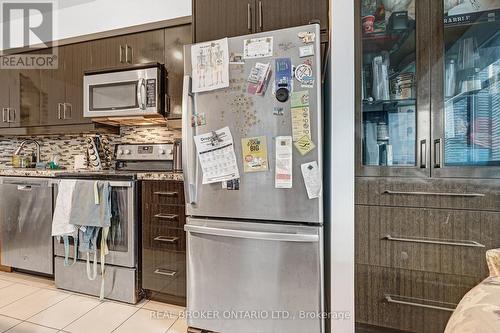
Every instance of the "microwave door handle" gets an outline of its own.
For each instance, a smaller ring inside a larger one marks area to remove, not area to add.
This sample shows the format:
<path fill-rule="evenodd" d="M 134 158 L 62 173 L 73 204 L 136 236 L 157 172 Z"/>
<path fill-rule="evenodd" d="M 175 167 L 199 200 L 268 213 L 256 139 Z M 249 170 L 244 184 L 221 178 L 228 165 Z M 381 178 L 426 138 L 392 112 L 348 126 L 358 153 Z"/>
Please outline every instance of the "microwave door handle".
<path fill-rule="evenodd" d="M 182 117 L 182 140 L 184 144 L 182 145 L 183 167 L 183 172 L 187 190 L 185 191 L 186 201 L 189 204 L 196 204 L 198 177 L 198 165 L 194 142 L 195 128 L 191 126 L 191 115 L 195 113 L 195 95 L 191 91 L 192 81 L 190 75 L 185 75 L 183 81 Z"/>
<path fill-rule="evenodd" d="M 141 80 L 140 78 L 137 88 L 137 98 L 139 107 L 141 110 L 145 110 L 146 109 L 145 96 L 146 93 L 145 80 L 143 77 Z"/>

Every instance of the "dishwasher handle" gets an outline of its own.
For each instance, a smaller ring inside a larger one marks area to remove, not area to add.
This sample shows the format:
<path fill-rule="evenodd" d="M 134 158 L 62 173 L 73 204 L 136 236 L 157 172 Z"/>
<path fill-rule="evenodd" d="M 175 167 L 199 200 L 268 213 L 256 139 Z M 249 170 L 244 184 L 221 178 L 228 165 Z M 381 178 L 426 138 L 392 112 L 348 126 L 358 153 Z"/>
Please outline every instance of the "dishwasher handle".
<path fill-rule="evenodd" d="M 272 232 L 250 231 L 207 227 L 203 226 L 185 225 L 184 230 L 188 232 L 209 235 L 238 238 L 246 239 L 265 240 L 274 241 L 293 242 L 312 243 L 319 242 L 319 235 L 315 234 L 280 233 Z"/>

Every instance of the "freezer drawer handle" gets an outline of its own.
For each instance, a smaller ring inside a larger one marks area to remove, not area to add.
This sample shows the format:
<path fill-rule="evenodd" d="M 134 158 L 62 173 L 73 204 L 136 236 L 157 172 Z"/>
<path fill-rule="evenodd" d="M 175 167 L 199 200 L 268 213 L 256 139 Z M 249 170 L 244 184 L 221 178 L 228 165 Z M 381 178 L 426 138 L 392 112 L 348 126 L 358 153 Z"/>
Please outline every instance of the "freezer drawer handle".
<path fill-rule="evenodd" d="M 153 216 L 155 217 L 155 218 L 171 220 L 174 220 L 178 218 L 178 215 L 174 214 L 164 214 L 160 213 Z"/>
<path fill-rule="evenodd" d="M 382 192 L 382 194 L 397 195 L 411 195 L 432 196 L 440 196 L 461 197 L 484 197 L 485 195 L 486 194 L 478 193 L 450 193 L 428 192 L 420 192 L 402 191 L 398 191 L 386 190 Z"/>
<path fill-rule="evenodd" d="M 154 195 L 163 196 L 169 196 L 171 197 L 178 196 L 178 192 L 171 192 L 157 191 L 159 192 L 154 192 Z"/>
<path fill-rule="evenodd" d="M 407 305 L 416 307 L 432 309 L 453 312 L 457 306 L 454 303 L 440 302 L 424 299 L 410 297 L 406 297 L 397 295 L 385 294 L 384 296 L 387 302 L 396 304 Z M 423 302 L 432 303 L 430 304 L 426 304 Z M 432 305 L 434 304 L 441 304 L 439 305 Z"/>
<path fill-rule="evenodd" d="M 408 242 L 415 243 L 433 244 L 442 245 L 446 245 L 466 247 L 480 247 L 484 249 L 485 245 L 484 245 L 475 241 L 467 240 L 446 240 L 442 239 L 422 238 L 400 237 L 395 237 L 390 235 L 386 235 L 383 239 L 390 241 Z"/>
<path fill-rule="evenodd" d="M 18 185 L 17 188 L 18 191 L 25 191 L 27 192 L 32 191 L 32 186 L 28 185 Z"/>
<path fill-rule="evenodd" d="M 159 268 L 154 271 L 155 274 L 163 275 L 171 277 L 175 276 L 178 273 L 175 271 Z"/>
<path fill-rule="evenodd" d="M 185 231 L 195 233 L 212 235 L 217 236 L 262 240 L 276 241 L 299 242 L 319 242 L 319 236 L 311 234 L 301 234 L 283 233 L 263 232 L 239 230 L 215 228 L 191 225 L 185 225 L 184 227 Z"/>
<path fill-rule="evenodd" d="M 179 237 L 172 237 L 162 236 L 158 236 L 153 239 L 156 241 L 171 243 L 174 243 L 178 241 L 179 239 Z"/>

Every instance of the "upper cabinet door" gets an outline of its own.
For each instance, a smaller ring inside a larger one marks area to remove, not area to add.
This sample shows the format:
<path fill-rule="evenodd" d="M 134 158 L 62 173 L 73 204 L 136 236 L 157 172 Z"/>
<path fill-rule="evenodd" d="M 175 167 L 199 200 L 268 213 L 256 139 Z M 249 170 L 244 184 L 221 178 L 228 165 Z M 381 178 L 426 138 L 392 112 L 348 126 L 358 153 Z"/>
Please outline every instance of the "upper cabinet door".
<path fill-rule="evenodd" d="M 10 75 L 11 83 L 9 89 L 10 100 L 9 104 L 8 115 L 9 127 L 27 127 L 40 125 L 40 107 L 44 96 L 42 92 L 41 83 L 40 70 L 36 69 L 23 69 L 21 70 L 10 70 Z"/>
<path fill-rule="evenodd" d="M 105 38 L 100 40 L 92 41 L 91 50 L 91 60 L 90 69 L 104 69 L 122 66 L 126 64 L 126 36 L 119 36 L 117 37 Z"/>
<path fill-rule="evenodd" d="M 58 47 L 54 52 L 58 58 L 58 67 L 53 69 L 41 69 L 41 83 L 42 99 L 40 111 L 40 125 L 57 125 L 64 124 L 63 113 L 63 104 L 65 101 L 65 85 L 66 87 L 65 76 L 66 56 L 64 47 Z"/>
<path fill-rule="evenodd" d="M 202 42 L 227 37 L 239 36 L 252 33 L 256 31 L 255 26 L 255 19 L 256 13 L 254 0 L 193 0 L 193 7 L 194 26 L 195 30 L 194 34 L 195 42 Z"/>
<path fill-rule="evenodd" d="M 167 93 L 169 102 L 167 104 L 169 114 L 169 118 L 178 118 L 182 116 L 182 96 L 184 67 L 184 58 L 183 49 L 184 45 L 189 45 L 192 41 L 192 28 L 191 24 L 180 26 L 165 28 L 165 63 L 168 77 L 167 86 Z"/>
<path fill-rule="evenodd" d="M 500 23 L 500 1 L 453 1 L 441 0 L 432 2 L 433 44 L 431 61 L 433 62 L 432 101 L 433 139 L 433 176 L 448 177 L 500 178 Z"/>
<path fill-rule="evenodd" d="M 303 25 L 306 25 L 313 21 L 320 21 L 321 30 L 328 30 L 328 0 L 256 0 L 256 31 L 267 31 Z"/>
<path fill-rule="evenodd" d="M 394 5 L 382 5 L 387 1 L 367 0 L 358 0 L 357 5 L 357 22 L 356 57 L 357 61 L 356 88 L 357 103 L 356 110 L 356 176 L 391 176 L 430 177 L 430 77 L 428 40 L 430 36 L 429 13 L 429 0 L 419 0 L 401 1 Z"/>
<path fill-rule="evenodd" d="M 83 117 L 83 79 L 84 71 L 91 67 L 91 57 L 92 53 L 91 42 L 83 42 L 85 43 L 80 43 L 63 46 L 65 58 L 66 58 L 65 69 L 62 76 L 63 76 L 65 84 L 65 98 L 61 113 L 65 124 L 79 124 L 90 123 L 91 120 Z"/>
<path fill-rule="evenodd" d="M 125 51 L 125 64 L 140 64 L 156 62 L 163 63 L 165 59 L 164 30 L 160 29 L 161 30 L 156 30 L 138 33 L 126 36 Z"/>

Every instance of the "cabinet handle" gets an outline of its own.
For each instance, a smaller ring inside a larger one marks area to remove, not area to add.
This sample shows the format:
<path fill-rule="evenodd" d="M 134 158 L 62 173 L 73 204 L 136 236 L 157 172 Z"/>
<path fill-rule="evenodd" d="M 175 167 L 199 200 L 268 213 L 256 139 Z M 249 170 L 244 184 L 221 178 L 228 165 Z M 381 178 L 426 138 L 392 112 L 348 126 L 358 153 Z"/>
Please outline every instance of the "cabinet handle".
<path fill-rule="evenodd" d="M 8 122 L 15 122 L 16 120 L 16 109 L 10 108 L 8 108 Z M 12 111 L 13 116 L 11 119 L 10 115 L 10 112 Z"/>
<path fill-rule="evenodd" d="M 62 103 L 58 103 L 58 119 L 61 120 L 62 118 L 62 111 L 61 111 L 63 103 L 62 105 Z"/>
<path fill-rule="evenodd" d="M 263 29 L 263 14 L 262 5 L 262 1 L 259 1 L 258 8 L 259 13 L 258 14 L 258 19 L 259 23 L 258 23 L 260 31 L 264 30 Z"/>
<path fill-rule="evenodd" d="M 125 62 L 131 64 L 132 62 L 133 53 L 133 49 L 127 44 L 126 43 L 125 50 Z M 129 49 L 130 51 L 130 58 L 129 55 Z"/>
<path fill-rule="evenodd" d="M 388 303 L 400 304 L 423 308 L 454 312 L 455 308 L 456 308 L 456 304 L 444 302 L 440 302 L 424 299 L 410 297 L 406 297 L 397 295 L 385 294 L 384 297 Z M 425 304 L 423 302 L 433 303 L 435 304 L 439 304 L 441 305 Z"/>
<path fill-rule="evenodd" d="M 162 191 L 161 191 L 154 192 L 154 195 L 163 196 L 169 196 L 173 197 L 174 196 L 178 196 L 178 192 Z"/>
<path fill-rule="evenodd" d="M 441 168 L 442 162 L 442 139 L 438 139 L 434 140 L 434 168 Z"/>
<path fill-rule="evenodd" d="M 400 237 L 394 237 L 390 235 L 386 235 L 383 239 L 390 241 L 404 242 L 417 243 L 429 244 L 444 245 L 458 246 L 465 247 L 479 247 L 483 248 L 486 246 L 475 241 L 465 240 L 446 240 L 442 239 L 422 238 Z"/>
<path fill-rule="evenodd" d="M 10 108 L 6 108 L 7 119 L 7 123 L 10 123 L 11 122 L 10 115 Z"/>
<path fill-rule="evenodd" d="M 123 63 L 123 51 L 124 53 L 123 47 L 121 44 L 119 47 L 119 62 L 122 63 Z"/>
<path fill-rule="evenodd" d="M 162 236 L 158 236 L 153 239 L 156 241 L 171 243 L 176 243 L 179 239 L 179 237 L 172 237 Z"/>
<path fill-rule="evenodd" d="M 252 31 L 252 20 L 251 5 L 249 2 L 247 5 L 247 27 L 249 31 Z"/>
<path fill-rule="evenodd" d="M 3 123 L 7 122 L 6 115 L 6 110 L 8 109 L 4 108 L 2 110 L 2 122 L 5 122 Z"/>
<path fill-rule="evenodd" d="M 155 218 L 171 220 L 174 220 L 178 218 L 178 215 L 172 214 L 163 214 L 159 213 L 159 214 L 154 215 Z"/>
<path fill-rule="evenodd" d="M 72 119 L 72 104 L 70 103 L 64 103 L 63 106 L 63 119 Z M 67 109 L 69 109 L 69 117 L 67 117 Z"/>
<path fill-rule="evenodd" d="M 175 271 L 164 269 L 159 268 L 154 271 L 155 275 L 156 274 L 168 276 L 172 277 L 176 275 L 178 273 Z"/>
<path fill-rule="evenodd" d="M 427 168 L 427 148 L 426 141 L 425 139 L 420 141 L 420 168 Z"/>
<path fill-rule="evenodd" d="M 397 195 L 406 195 L 427 196 L 440 196 L 461 197 L 484 197 L 485 195 L 486 194 L 478 193 L 446 193 L 432 192 L 402 191 L 398 191 L 386 190 L 382 192 L 382 194 Z"/>

